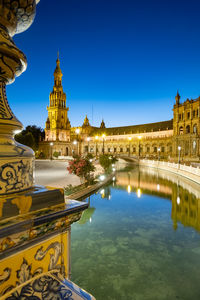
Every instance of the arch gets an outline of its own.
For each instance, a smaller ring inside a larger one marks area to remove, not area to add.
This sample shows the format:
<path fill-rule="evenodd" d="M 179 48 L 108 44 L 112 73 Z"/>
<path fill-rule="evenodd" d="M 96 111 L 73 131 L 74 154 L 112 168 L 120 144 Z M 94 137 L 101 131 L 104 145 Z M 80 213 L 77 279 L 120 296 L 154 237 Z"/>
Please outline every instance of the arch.
<path fill-rule="evenodd" d="M 179 130 L 179 134 L 182 135 L 183 133 L 183 126 L 180 126 Z"/>
<path fill-rule="evenodd" d="M 186 128 L 186 134 L 190 133 L 190 125 L 187 125 Z"/>
<path fill-rule="evenodd" d="M 193 127 L 193 133 L 195 133 L 196 135 L 197 131 L 197 124 L 194 124 Z"/>

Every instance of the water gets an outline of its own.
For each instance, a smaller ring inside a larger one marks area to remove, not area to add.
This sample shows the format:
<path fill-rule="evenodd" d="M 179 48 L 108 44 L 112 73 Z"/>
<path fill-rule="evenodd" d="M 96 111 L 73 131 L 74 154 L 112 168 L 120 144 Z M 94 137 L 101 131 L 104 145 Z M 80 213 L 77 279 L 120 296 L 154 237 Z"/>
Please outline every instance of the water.
<path fill-rule="evenodd" d="M 72 225 L 71 259 L 72 263 L 72 280 L 94 295 L 97 300 L 122 299 L 145 300 L 178 300 L 195 300 L 200 299 L 200 236 L 199 232 L 200 226 L 200 186 L 185 179 L 174 175 L 144 168 L 139 171 L 135 169 L 118 173 L 116 184 L 111 184 L 86 200 L 90 202 L 90 208 L 84 213 L 80 222 Z"/>

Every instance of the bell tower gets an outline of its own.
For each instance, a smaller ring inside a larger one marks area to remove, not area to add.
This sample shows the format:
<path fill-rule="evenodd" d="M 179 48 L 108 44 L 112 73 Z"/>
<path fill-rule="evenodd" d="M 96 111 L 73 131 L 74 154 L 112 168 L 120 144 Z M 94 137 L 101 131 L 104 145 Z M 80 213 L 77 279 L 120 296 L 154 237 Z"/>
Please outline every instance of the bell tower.
<path fill-rule="evenodd" d="M 45 140 L 48 141 L 69 141 L 70 137 L 70 126 L 71 128 L 70 122 L 68 118 L 68 112 L 69 108 L 67 107 L 66 106 L 66 95 L 64 91 L 63 93 L 62 81 L 62 77 L 63 75 L 60 66 L 59 54 L 58 54 L 56 62 L 56 67 L 54 73 L 54 83 L 53 90 L 50 94 L 49 99 L 49 106 L 47 106 L 48 113 L 48 117 L 46 122 L 45 131 Z"/>

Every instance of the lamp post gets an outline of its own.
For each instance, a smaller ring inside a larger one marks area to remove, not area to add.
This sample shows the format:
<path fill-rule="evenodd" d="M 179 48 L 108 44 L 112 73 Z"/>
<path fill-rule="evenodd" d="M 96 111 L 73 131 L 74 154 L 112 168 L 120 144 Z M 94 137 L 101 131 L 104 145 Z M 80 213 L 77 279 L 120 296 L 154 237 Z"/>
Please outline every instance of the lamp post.
<path fill-rule="evenodd" d="M 77 139 L 77 153 L 79 156 L 79 144 L 78 140 L 79 142 L 79 137 L 80 129 L 78 128 L 77 127 L 75 131 L 77 136 L 76 135 Z"/>
<path fill-rule="evenodd" d="M 138 156 L 140 159 L 140 141 L 142 137 L 143 136 L 138 136 L 139 146 Z"/>
<path fill-rule="evenodd" d="M 53 155 L 53 147 L 54 143 L 52 142 L 50 142 L 51 156 L 50 157 L 52 161 Z"/>
<path fill-rule="evenodd" d="M 159 146 L 158 151 L 158 161 L 160 161 L 160 152 L 161 150 Z"/>
<path fill-rule="evenodd" d="M 181 146 L 178 146 L 178 163 L 180 166 L 180 158 Z"/>
<path fill-rule="evenodd" d="M 87 153 L 89 153 L 89 147 L 90 137 L 87 137 L 88 146 L 87 149 Z"/>
<path fill-rule="evenodd" d="M 99 137 L 97 136 L 95 136 L 96 148 L 96 157 L 97 155 L 97 144 Z"/>
<path fill-rule="evenodd" d="M 104 144 L 105 138 L 105 134 L 102 135 L 103 141 L 103 147 L 102 152 L 104 155 Z"/>
<path fill-rule="evenodd" d="M 132 138 L 130 137 L 128 137 L 129 143 L 129 158 L 130 156 L 130 145 Z"/>
<path fill-rule="evenodd" d="M 74 140 L 73 143 L 75 145 L 77 145 L 77 156 L 78 154 L 78 144 L 77 140 Z"/>

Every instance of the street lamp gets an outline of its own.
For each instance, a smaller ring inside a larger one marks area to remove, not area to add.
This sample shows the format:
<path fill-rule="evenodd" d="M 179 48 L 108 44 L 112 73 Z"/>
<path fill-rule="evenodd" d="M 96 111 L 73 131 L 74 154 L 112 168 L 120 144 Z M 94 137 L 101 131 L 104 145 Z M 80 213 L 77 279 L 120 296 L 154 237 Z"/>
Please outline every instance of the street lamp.
<path fill-rule="evenodd" d="M 105 138 L 105 134 L 102 135 L 103 141 L 103 147 L 102 152 L 104 155 L 104 144 Z"/>
<path fill-rule="evenodd" d="M 140 141 L 142 138 L 142 136 L 138 136 L 139 146 L 138 156 L 140 159 Z"/>
<path fill-rule="evenodd" d="M 90 137 L 87 137 L 88 144 L 87 153 L 89 153 L 89 147 Z"/>
<path fill-rule="evenodd" d="M 97 155 L 97 141 L 98 143 L 99 136 L 95 136 L 96 148 L 96 157 Z"/>
<path fill-rule="evenodd" d="M 181 146 L 178 146 L 178 163 L 180 166 L 180 158 Z"/>
<path fill-rule="evenodd" d="M 52 142 L 50 142 L 51 154 L 51 161 L 53 157 L 53 147 L 54 143 Z"/>
<path fill-rule="evenodd" d="M 130 137 L 128 137 L 129 143 L 129 157 L 130 155 L 130 145 L 132 138 Z"/>
<path fill-rule="evenodd" d="M 158 161 L 160 161 L 160 153 L 161 149 L 159 147 L 158 149 Z"/>

